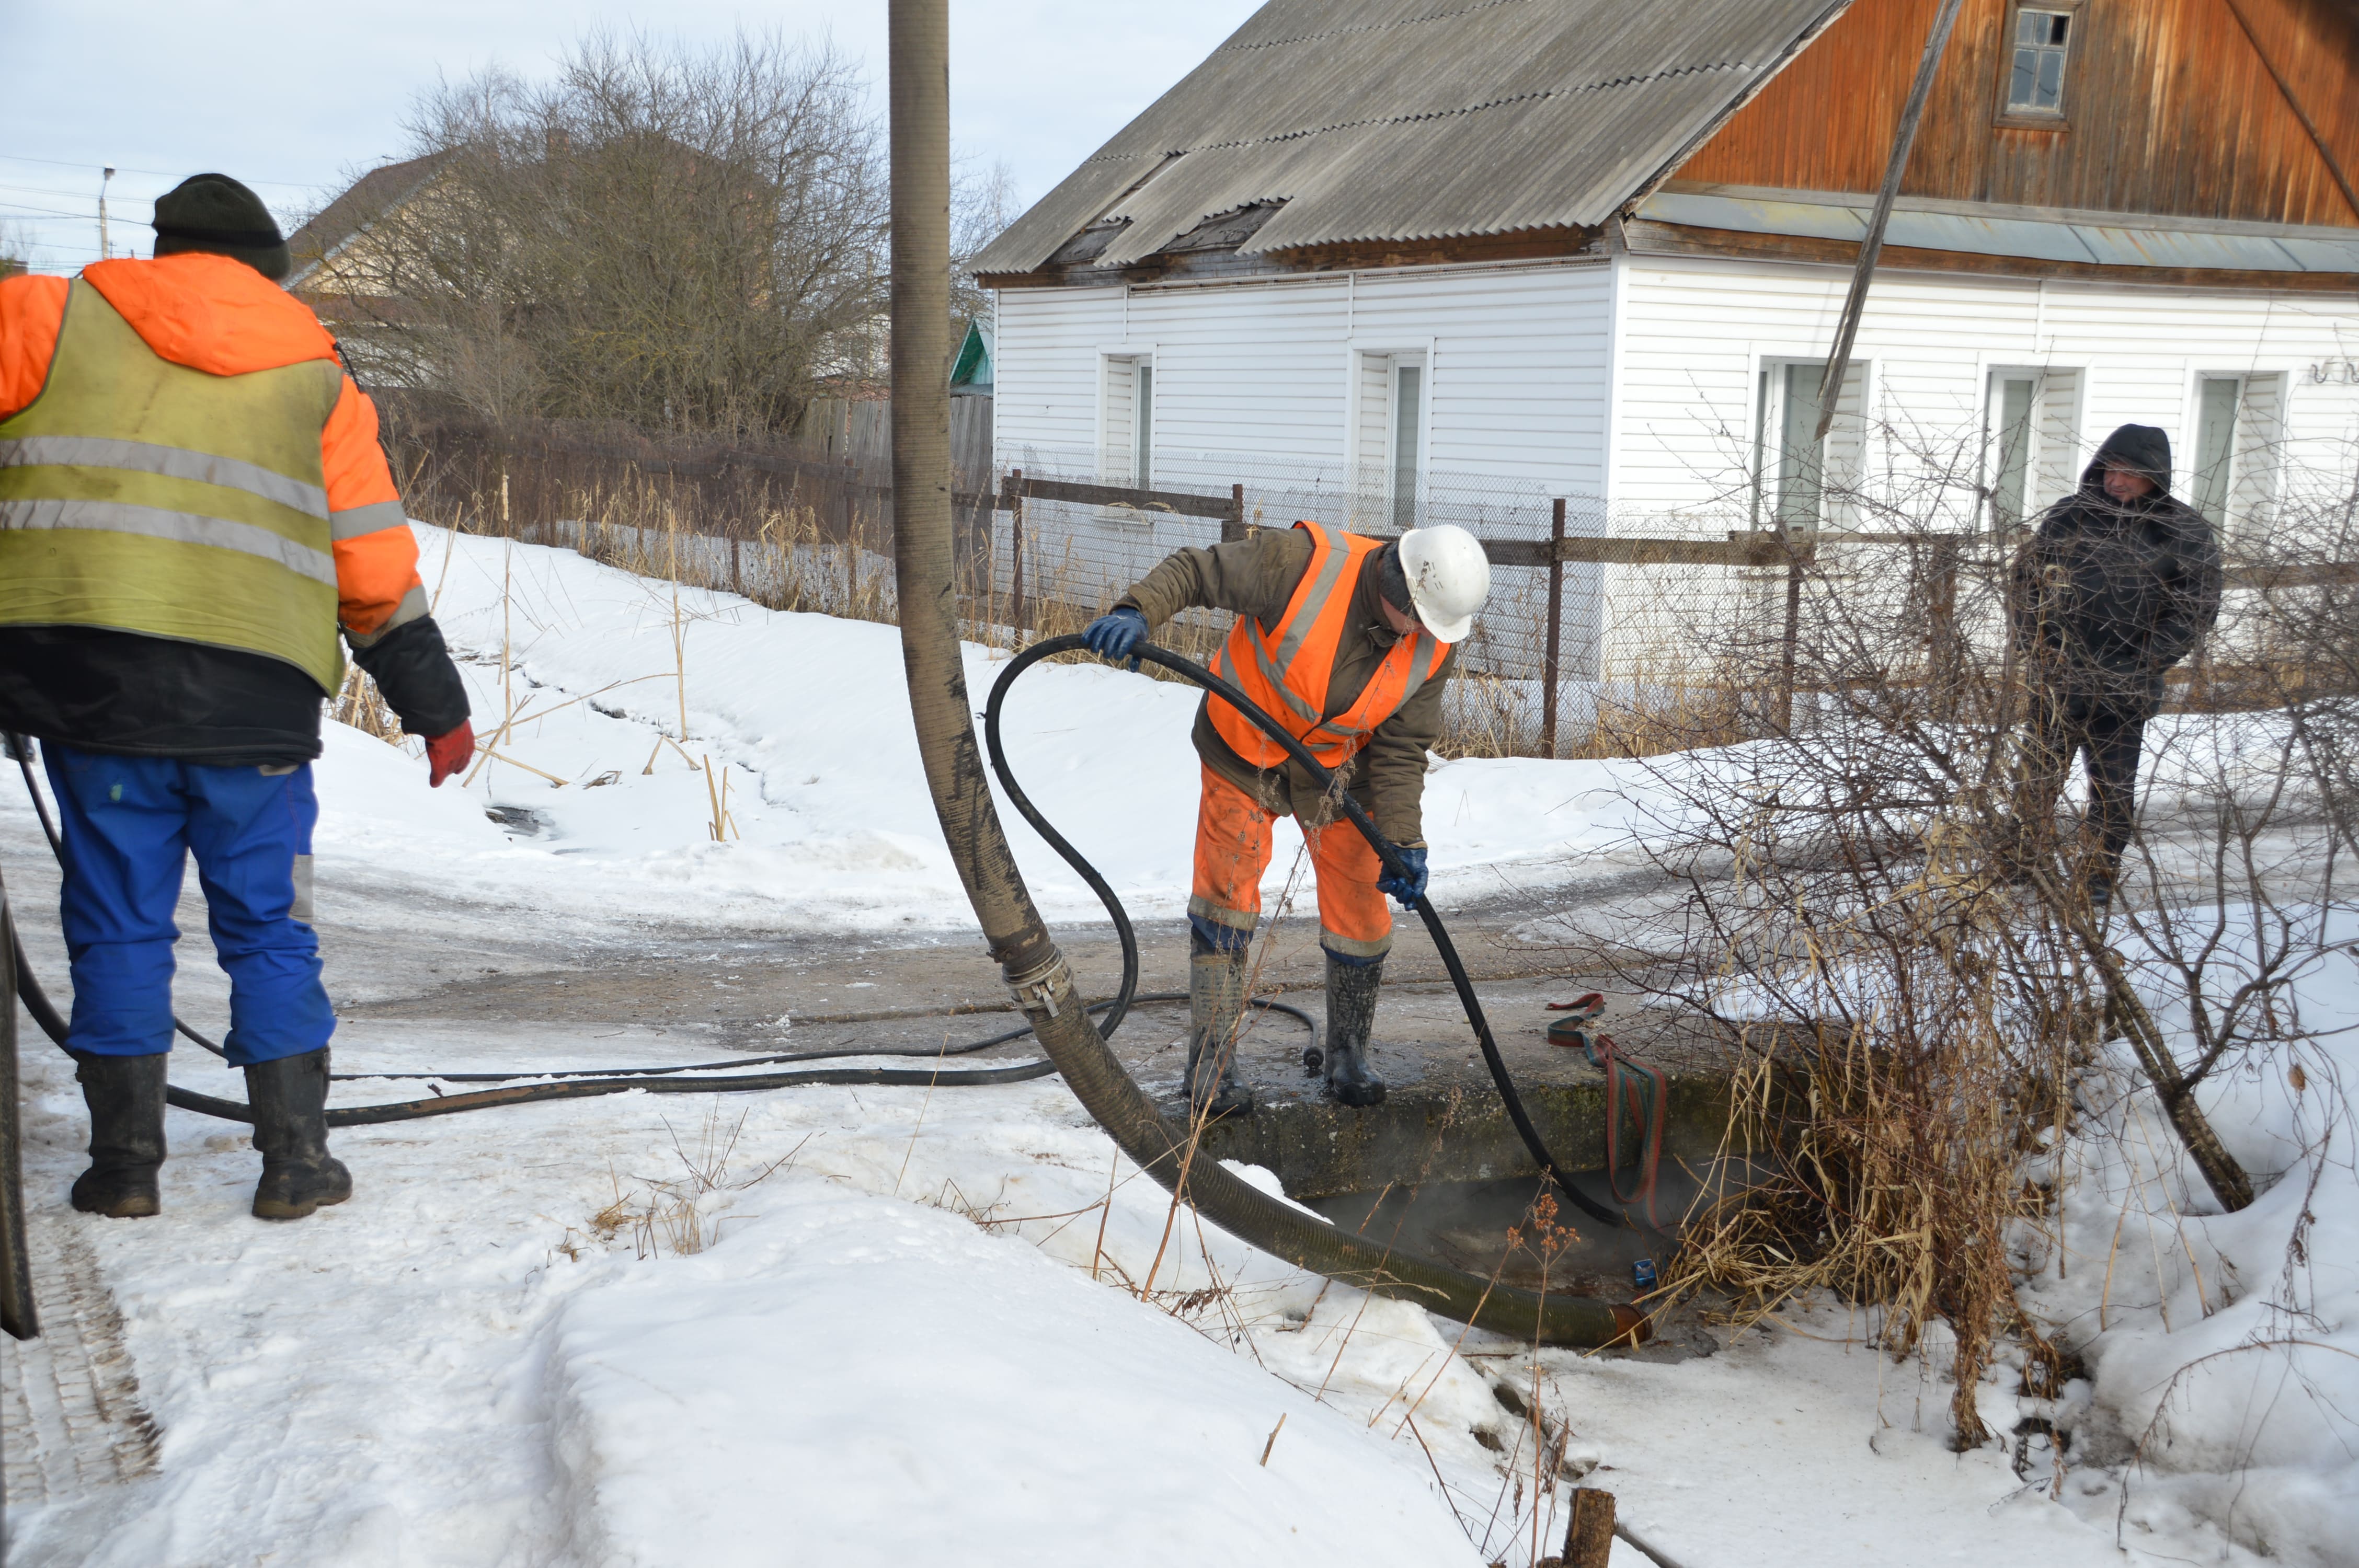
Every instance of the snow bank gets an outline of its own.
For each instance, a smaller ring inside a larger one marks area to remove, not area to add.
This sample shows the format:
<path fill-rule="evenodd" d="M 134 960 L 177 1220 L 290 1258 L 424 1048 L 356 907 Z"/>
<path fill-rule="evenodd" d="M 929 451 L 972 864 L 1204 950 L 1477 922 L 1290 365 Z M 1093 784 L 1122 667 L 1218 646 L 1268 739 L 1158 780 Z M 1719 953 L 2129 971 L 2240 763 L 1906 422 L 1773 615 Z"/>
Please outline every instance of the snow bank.
<path fill-rule="evenodd" d="M 945 1555 L 972 1563 L 1480 1563 L 1409 1444 L 1372 1444 L 1361 1425 L 1172 1319 L 943 1211 L 850 1193 L 817 1191 L 741 1226 L 708 1253 L 655 1262 L 563 1308 L 552 1354 L 559 1438 L 581 1559 L 603 1564 L 750 1568 L 779 1563 L 908 1563 Z"/>
<path fill-rule="evenodd" d="M 2127 1539 L 2213 1528 L 2244 1550 L 2316 1568 L 2347 1563 L 2359 1531 L 2359 1193 L 2350 1090 L 2359 1084 L 2359 967 L 2351 955 L 2359 918 L 2343 911 L 2322 925 L 2315 909 L 2296 913 L 2314 957 L 2278 1009 L 2279 1031 L 2226 1064 L 2198 1093 L 2207 1117 L 2260 1191 L 2253 1206 L 2223 1216 L 2120 1044 L 2080 1087 L 2082 1122 L 2051 1165 L 2062 1196 L 2045 1235 L 2023 1238 L 2040 1262 L 2019 1299 L 2065 1347 L 2083 1357 L 2089 1377 L 2046 1415 L 2073 1433 L 2075 1462 L 2119 1466 L 2124 1483 L 2077 1493 L 2093 1520 L 2121 1510 Z M 2256 947 L 2250 910 L 2230 907 L 2205 981 L 2223 995 L 2251 972 Z M 2155 987 L 2157 1020 L 2191 1058 L 2186 1000 Z"/>

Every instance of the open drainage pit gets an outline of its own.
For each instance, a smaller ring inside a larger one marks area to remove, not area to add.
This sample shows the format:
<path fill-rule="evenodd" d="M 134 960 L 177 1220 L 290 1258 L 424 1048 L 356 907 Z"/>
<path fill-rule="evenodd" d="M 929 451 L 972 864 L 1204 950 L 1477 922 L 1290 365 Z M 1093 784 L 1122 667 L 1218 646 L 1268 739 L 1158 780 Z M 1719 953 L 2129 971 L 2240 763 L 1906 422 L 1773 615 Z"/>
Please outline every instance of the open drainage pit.
<path fill-rule="evenodd" d="M 1522 1288 L 1622 1300 L 1637 1295 L 1633 1269 L 1643 1259 L 1662 1269 L 1678 1248 L 1678 1226 L 1707 1186 L 1722 1193 L 1749 1178 L 1752 1162 L 1740 1159 L 1690 1169 L 1667 1161 L 1658 1176 L 1654 1207 L 1662 1230 L 1646 1229 L 1644 1206 L 1617 1204 L 1602 1173 L 1573 1177 L 1582 1193 L 1603 1206 L 1626 1212 L 1632 1224 L 1611 1227 L 1578 1210 L 1536 1174 L 1484 1180 L 1432 1181 L 1308 1198 L 1304 1204 L 1337 1225 L 1363 1236 Z M 1544 1193 L 1556 1197 L 1546 1235 L 1536 1205 Z M 1627 1191 L 1637 1173 L 1625 1169 L 1624 1185 Z"/>
<path fill-rule="evenodd" d="M 1543 1282 L 1532 1205 L 1546 1185 L 1486 1076 L 1449 1034 L 1451 999 L 1442 998 L 1430 1032 L 1397 1027 L 1373 1055 L 1392 1086 L 1383 1105 L 1345 1108 L 1322 1097 L 1316 1078 L 1248 1061 L 1259 1101 L 1253 1112 L 1211 1123 L 1203 1137 L 1206 1154 L 1271 1170 L 1288 1195 L 1347 1230 L 1511 1284 L 1537 1289 Z M 1708 1185 L 1715 1195 L 1740 1187 L 1755 1173 L 1754 1152 L 1731 1139 L 1734 1072 L 1745 1053 L 1717 1027 L 1651 1008 L 1626 1008 L 1609 1020 L 1625 1052 L 1664 1073 L 1662 1149 L 1657 1168 L 1654 1211 L 1664 1230 L 1645 1229 L 1645 1206 L 1616 1203 L 1607 1181 L 1609 1108 L 1605 1076 L 1578 1051 L 1548 1045 L 1533 1029 L 1502 1030 L 1501 1046 L 1540 1138 L 1589 1198 L 1632 1217 L 1632 1226 L 1608 1226 L 1559 1195 L 1553 1224 L 1571 1228 L 1547 1263 L 1548 1290 L 1626 1301 L 1637 1295 L 1631 1266 L 1643 1258 L 1665 1267 L 1678 1246 L 1676 1229 Z M 1625 1108 L 1617 1142 L 1623 1191 L 1638 1192 L 1641 1132 Z M 1298 1048 L 1295 1038 L 1280 1035 L 1268 1053 Z M 1521 1230 L 1522 1246 L 1510 1248 L 1509 1228 Z M 1417 1033 L 1438 1044 L 1400 1044 Z"/>

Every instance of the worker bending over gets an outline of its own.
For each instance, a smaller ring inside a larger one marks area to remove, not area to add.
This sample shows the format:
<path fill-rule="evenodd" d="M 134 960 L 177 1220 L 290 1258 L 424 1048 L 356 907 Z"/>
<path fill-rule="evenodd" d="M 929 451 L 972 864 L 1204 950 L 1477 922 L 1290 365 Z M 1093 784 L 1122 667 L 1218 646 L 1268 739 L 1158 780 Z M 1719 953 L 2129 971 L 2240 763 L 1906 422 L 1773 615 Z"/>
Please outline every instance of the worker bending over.
<path fill-rule="evenodd" d="M 312 926 L 310 858 L 322 701 L 342 685 L 340 632 L 408 732 L 427 737 L 430 784 L 438 784 L 473 752 L 467 697 L 419 585 L 416 547 L 378 439 L 376 411 L 340 365 L 336 343 L 308 308 L 278 287 L 290 256 L 273 219 L 251 190 L 222 175 L 197 175 L 155 203 L 156 257 L 99 261 L 73 279 L 22 276 L 0 279 L 0 729 L 38 738 L 63 831 L 61 913 L 74 989 L 68 1044 L 91 1116 L 90 1169 L 72 1184 L 75 1209 L 118 1217 L 158 1213 L 178 901 L 188 855 L 194 852 L 217 955 L 233 985 L 226 1055 L 244 1069 L 263 1171 L 252 1211 L 264 1218 L 298 1218 L 350 1195 L 350 1174 L 326 1150 L 327 1046 L 333 1026 Z"/>
<path fill-rule="evenodd" d="M 1237 618 L 1212 667 L 1298 738 L 1369 813 L 1409 869 L 1406 879 L 1386 873 L 1375 851 L 1297 762 L 1227 701 L 1207 695 L 1192 733 L 1203 766 L 1192 893 L 1189 1095 L 1194 1110 L 1217 1116 L 1251 1108 L 1253 1096 L 1235 1073 L 1235 1036 L 1245 1000 L 1247 951 L 1261 912 L 1260 882 L 1272 856 L 1271 818 L 1295 815 L 1312 857 L 1327 975 L 1326 1087 L 1339 1102 L 1362 1108 L 1382 1102 L 1386 1087 L 1366 1059 L 1383 962 L 1393 940 L 1386 893 L 1408 905 L 1425 892 L 1427 853 L 1419 810 L 1430 747 L 1438 737 L 1452 654 L 1489 592 L 1489 565 L 1480 544 L 1464 530 L 1447 525 L 1414 530 L 1389 543 L 1304 522 L 1228 544 L 1174 552 L 1085 632 L 1090 647 L 1106 658 L 1125 658 L 1154 628 L 1190 607 L 1233 611 Z"/>

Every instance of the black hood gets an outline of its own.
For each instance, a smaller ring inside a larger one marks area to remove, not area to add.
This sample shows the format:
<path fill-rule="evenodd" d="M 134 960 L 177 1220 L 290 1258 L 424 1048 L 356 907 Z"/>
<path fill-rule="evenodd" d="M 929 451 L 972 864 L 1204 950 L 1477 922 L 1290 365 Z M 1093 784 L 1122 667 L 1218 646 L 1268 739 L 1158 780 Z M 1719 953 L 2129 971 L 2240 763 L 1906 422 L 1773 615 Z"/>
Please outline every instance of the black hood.
<path fill-rule="evenodd" d="M 2115 461 L 2152 481 L 2160 494 L 2170 492 L 2172 468 L 2170 448 L 2167 433 L 2159 427 L 2127 423 L 2112 433 L 2100 447 L 2082 476 L 2082 490 L 2088 492 L 2099 492 L 2106 467 Z"/>

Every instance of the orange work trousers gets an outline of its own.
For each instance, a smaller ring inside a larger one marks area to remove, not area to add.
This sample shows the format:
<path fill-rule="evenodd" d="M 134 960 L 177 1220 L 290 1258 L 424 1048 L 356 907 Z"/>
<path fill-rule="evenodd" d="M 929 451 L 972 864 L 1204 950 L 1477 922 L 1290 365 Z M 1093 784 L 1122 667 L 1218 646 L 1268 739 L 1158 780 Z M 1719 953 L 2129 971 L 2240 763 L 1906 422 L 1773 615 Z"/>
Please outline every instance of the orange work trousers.
<path fill-rule="evenodd" d="M 1190 914 L 1245 934 L 1256 928 L 1261 906 L 1260 882 L 1272 859 L 1271 813 L 1219 773 L 1203 767 Z M 1393 914 L 1375 881 L 1382 872 L 1378 856 L 1350 821 L 1339 818 L 1321 829 L 1304 829 L 1315 875 L 1322 946 L 1342 956 L 1365 959 L 1384 957 L 1392 944 Z"/>

